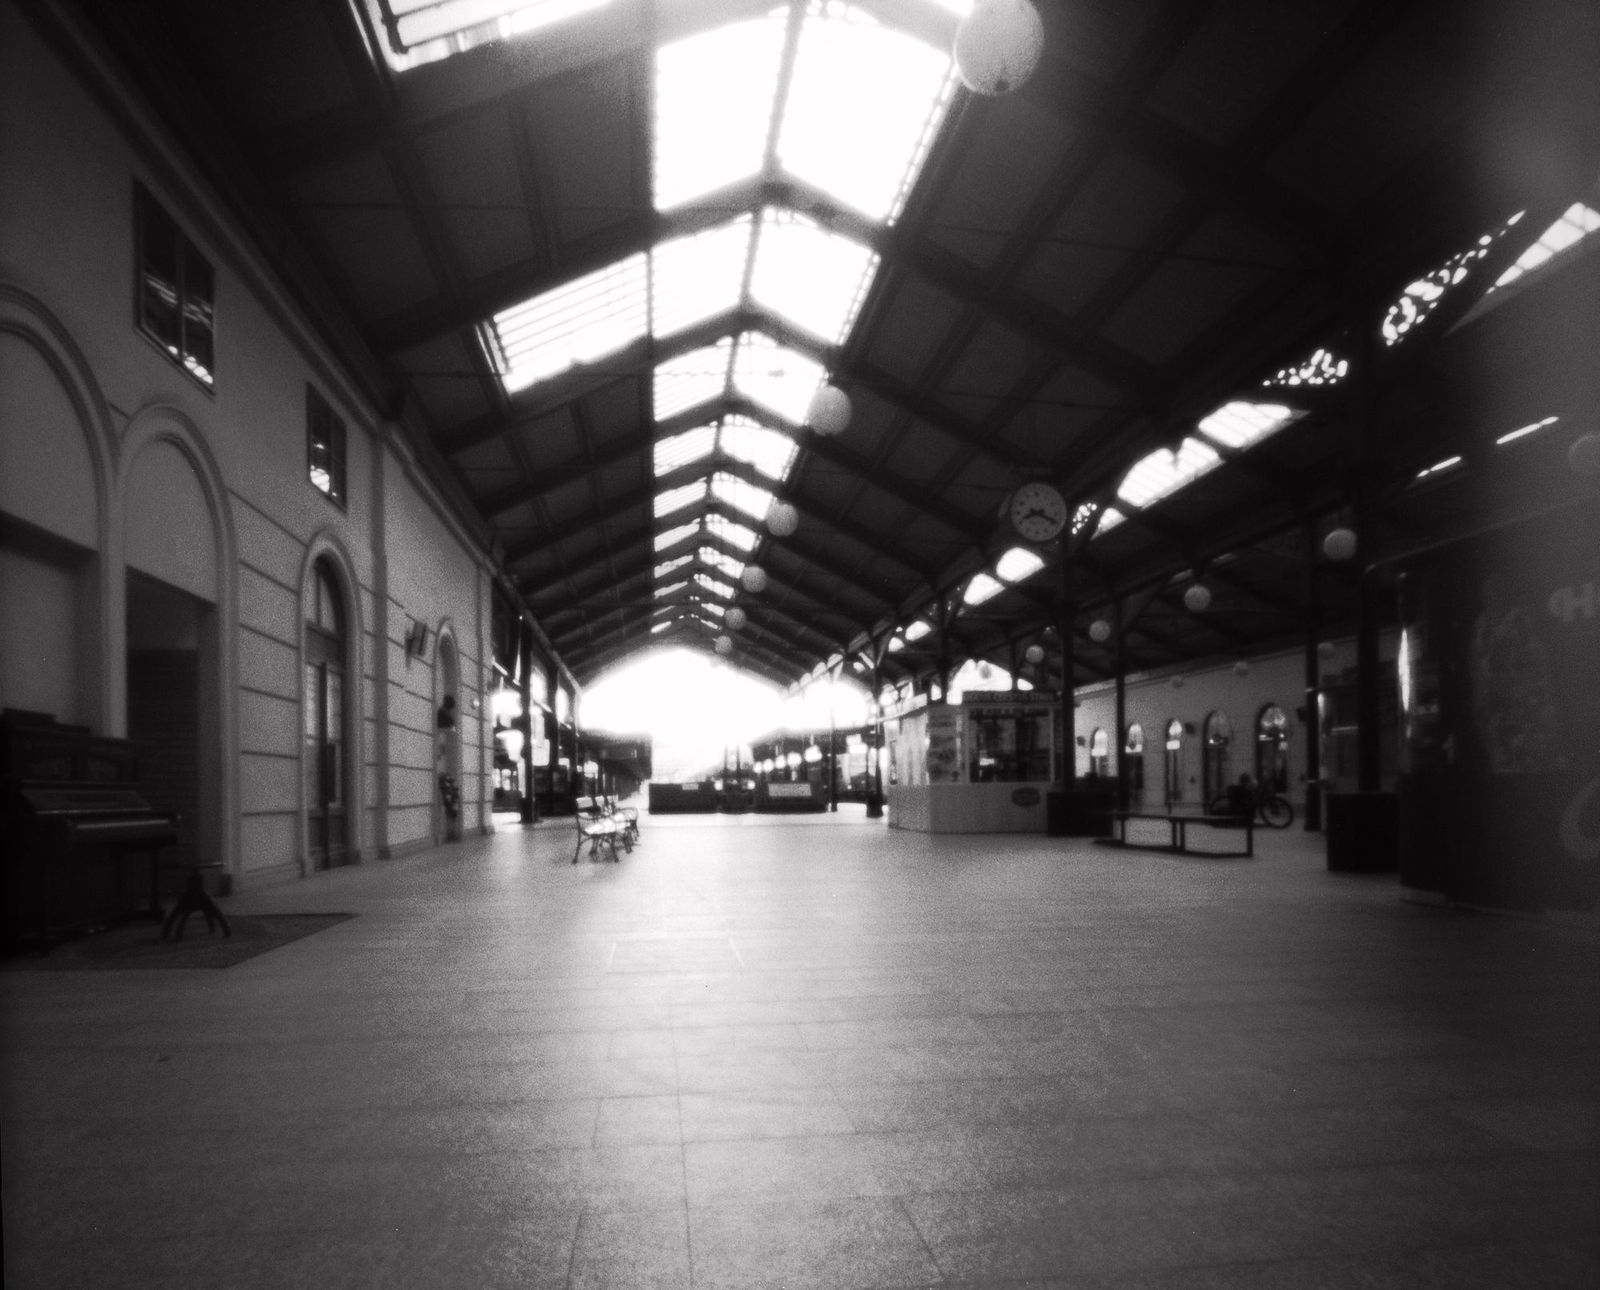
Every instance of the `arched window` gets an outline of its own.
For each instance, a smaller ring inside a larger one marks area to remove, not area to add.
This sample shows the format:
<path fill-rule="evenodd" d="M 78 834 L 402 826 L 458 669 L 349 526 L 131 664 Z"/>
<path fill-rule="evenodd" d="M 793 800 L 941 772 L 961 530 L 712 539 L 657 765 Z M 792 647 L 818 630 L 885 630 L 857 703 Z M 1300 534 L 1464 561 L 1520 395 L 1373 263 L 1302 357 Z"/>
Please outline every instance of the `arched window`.
<path fill-rule="evenodd" d="M 1232 780 L 1231 767 L 1231 724 L 1226 714 L 1215 709 L 1205 718 L 1202 749 L 1202 803 L 1211 803 L 1224 794 Z"/>
<path fill-rule="evenodd" d="M 1290 730 L 1287 716 L 1279 705 L 1269 703 L 1260 710 L 1256 720 L 1255 765 L 1256 779 L 1263 790 L 1282 794 L 1287 792 L 1289 784 L 1288 743 Z"/>
<path fill-rule="evenodd" d="M 1167 725 L 1166 732 L 1164 767 L 1164 800 L 1169 806 L 1182 798 L 1181 763 L 1182 740 L 1184 732 L 1182 722 L 1174 717 Z"/>
<path fill-rule="evenodd" d="M 328 560 L 320 558 L 312 568 L 306 612 L 303 711 L 305 793 L 308 855 L 313 869 L 345 863 L 350 856 L 346 793 L 349 718 L 345 686 L 346 629 L 343 602 L 336 573 Z"/>
<path fill-rule="evenodd" d="M 1132 802 L 1138 802 L 1142 797 L 1144 789 L 1144 732 L 1140 723 L 1135 722 L 1128 725 L 1125 732 L 1123 751 L 1129 795 Z"/>

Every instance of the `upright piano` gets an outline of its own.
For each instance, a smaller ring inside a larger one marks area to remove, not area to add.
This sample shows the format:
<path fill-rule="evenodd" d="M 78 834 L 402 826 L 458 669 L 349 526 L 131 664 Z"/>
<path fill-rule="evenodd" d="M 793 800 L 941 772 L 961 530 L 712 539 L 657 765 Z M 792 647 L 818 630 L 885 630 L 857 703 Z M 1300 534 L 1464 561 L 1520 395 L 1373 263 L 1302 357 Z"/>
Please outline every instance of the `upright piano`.
<path fill-rule="evenodd" d="M 61 724 L 48 714 L 8 708 L 0 714 L 0 816 L 5 836 L 3 933 L 5 948 L 41 947 L 133 917 L 161 917 L 159 852 L 178 840 L 178 816 L 154 810 L 141 792 L 136 744 L 94 735 L 84 727 Z"/>

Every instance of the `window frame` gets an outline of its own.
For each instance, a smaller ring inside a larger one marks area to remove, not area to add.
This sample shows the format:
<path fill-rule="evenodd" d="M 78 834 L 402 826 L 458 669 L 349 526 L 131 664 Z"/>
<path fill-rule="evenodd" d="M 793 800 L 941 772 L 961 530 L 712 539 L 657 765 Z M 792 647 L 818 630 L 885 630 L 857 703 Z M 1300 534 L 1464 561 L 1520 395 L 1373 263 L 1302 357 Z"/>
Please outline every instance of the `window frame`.
<path fill-rule="evenodd" d="M 216 382 L 216 270 L 173 216 L 141 182 L 134 181 L 134 319 L 136 330 L 203 391 L 214 394 Z M 153 322 L 146 289 L 147 267 L 152 261 L 149 244 L 158 233 L 170 242 L 174 298 L 174 335 L 169 337 Z M 201 330 L 196 324 L 197 315 L 206 318 L 204 355 L 196 342 Z"/>
<path fill-rule="evenodd" d="M 344 420 L 315 386 L 307 383 L 306 442 L 307 482 L 320 494 L 342 510 L 348 510 L 348 430 Z M 329 487 L 324 487 L 318 480 L 318 432 L 319 424 L 327 427 L 332 432 L 327 435 L 327 459 L 324 472 L 329 480 Z"/>

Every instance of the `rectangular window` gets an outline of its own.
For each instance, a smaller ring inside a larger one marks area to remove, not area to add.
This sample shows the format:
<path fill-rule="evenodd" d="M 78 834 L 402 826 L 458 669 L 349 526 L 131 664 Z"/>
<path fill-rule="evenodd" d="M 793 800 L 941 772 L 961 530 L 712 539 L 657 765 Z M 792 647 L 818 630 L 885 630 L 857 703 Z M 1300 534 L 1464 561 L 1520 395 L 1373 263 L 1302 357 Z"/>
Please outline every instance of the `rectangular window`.
<path fill-rule="evenodd" d="M 346 427 L 327 402 L 314 388 L 307 385 L 307 445 L 308 475 L 312 484 L 341 506 L 346 502 Z"/>
<path fill-rule="evenodd" d="M 137 322 L 141 331 L 208 390 L 214 387 L 214 273 L 211 265 L 143 187 L 136 184 L 137 298 Z"/>

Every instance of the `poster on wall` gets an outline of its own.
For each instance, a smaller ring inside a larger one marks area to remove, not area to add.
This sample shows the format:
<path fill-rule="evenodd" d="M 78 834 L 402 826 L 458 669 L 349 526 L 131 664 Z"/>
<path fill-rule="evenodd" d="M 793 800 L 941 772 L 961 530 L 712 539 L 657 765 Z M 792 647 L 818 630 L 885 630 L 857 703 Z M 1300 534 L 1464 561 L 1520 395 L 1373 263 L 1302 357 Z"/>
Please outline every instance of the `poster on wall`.
<path fill-rule="evenodd" d="M 1600 518 L 1593 509 L 1570 509 L 1456 544 L 1408 565 L 1402 580 L 1402 637 L 1399 664 L 1406 765 L 1401 781 L 1402 880 L 1470 902 L 1511 907 L 1594 907 L 1600 888 Z"/>

